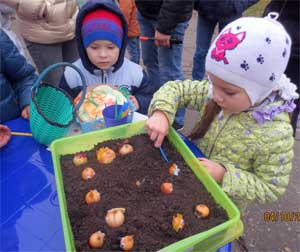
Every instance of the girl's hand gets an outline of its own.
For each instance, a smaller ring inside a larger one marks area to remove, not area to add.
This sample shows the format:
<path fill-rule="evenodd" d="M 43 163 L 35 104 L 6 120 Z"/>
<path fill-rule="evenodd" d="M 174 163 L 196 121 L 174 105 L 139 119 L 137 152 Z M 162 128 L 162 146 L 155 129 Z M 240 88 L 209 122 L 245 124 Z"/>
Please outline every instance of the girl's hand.
<path fill-rule="evenodd" d="M 212 177 L 219 183 L 220 183 L 223 181 L 223 177 L 226 171 L 226 170 L 224 167 L 217 163 L 208 159 L 204 158 L 198 158 L 198 159 L 200 162 L 205 168 Z"/>
<path fill-rule="evenodd" d="M 139 110 L 139 105 L 138 100 L 134 97 L 136 96 L 129 96 L 129 98 L 136 108 L 136 110 Z"/>
<path fill-rule="evenodd" d="M 7 126 L 3 125 L 0 124 L 0 148 L 1 148 L 5 145 L 7 144 L 10 139 L 11 135 L 10 130 Z"/>
<path fill-rule="evenodd" d="M 29 105 L 25 107 L 22 111 L 21 116 L 25 119 L 29 119 L 30 113 L 30 106 Z"/>
<path fill-rule="evenodd" d="M 147 132 L 150 137 L 151 140 L 155 142 L 154 145 L 155 147 L 159 148 L 161 145 L 165 136 L 167 135 L 169 127 L 169 123 L 167 118 L 165 114 L 163 112 L 156 110 L 152 115 L 146 122 L 146 128 Z"/>

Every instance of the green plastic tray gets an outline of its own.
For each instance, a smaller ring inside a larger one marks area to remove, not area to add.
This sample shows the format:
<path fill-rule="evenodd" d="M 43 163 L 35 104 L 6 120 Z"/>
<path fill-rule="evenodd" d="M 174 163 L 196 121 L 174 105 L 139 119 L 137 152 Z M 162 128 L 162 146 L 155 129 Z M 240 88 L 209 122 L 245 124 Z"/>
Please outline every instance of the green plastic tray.
<path fill-rule="evenodd" d="M 179 241 L 159 250 L 159 252 L 182 252 L 199 251 L 203 252 L 208 251 L 213 251 L 219 248 L 240 236 L 243 232 L 243 224 L 240 219 L 240 213 L 237 208 L 219 186 L 208 174 L 193 154 L 177 134 L 175 130 L 171 128 L 168 135 L 168 139 L 183 157 L 185 161 L 195 174 L 199 180 L 211 194 L 215 200 L 228 214 L 229 220 L 215 227 L 208 230 L 189 237 Z M 67 206 L 60 163 L 60 156 L 68 154 L 72 154 L 83 151 L 88 151 L 94 148 L 99 143 L 109 140 L 128 138 L 138 135 L 146 133 L 144 126 L 145 126 L 145 121 L 138 122 L 100 130 L 80 135 L 62 138 L 55 141 L 51 144 L 51 150 L 55 173 L 59 201 L 66 247 L 66 251 L 71 252 L 75 251 L 75 247 L 74 240 L 67 209 Z"/>

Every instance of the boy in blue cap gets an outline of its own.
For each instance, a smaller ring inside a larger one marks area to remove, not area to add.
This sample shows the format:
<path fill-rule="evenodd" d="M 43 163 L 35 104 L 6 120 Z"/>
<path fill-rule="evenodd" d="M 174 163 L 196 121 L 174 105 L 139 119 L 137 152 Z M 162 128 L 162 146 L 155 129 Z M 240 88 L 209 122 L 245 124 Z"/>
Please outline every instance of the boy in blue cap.
<path fill-rule="evenodd" d="M 126 86 L 133 95 L 129 97 L 136 107 L 138 112 L 146 114 L 150 101 L 155 90 L 143 69 L 140 65 L 136 64 L 125 58 L 126 43 L 127 37 L 127 25 L 125 19 L 117 6 L 113 1 L 98 0 L 88 2 L 81 8 L 77 17 L 76 26 L 76 35 L 80 59 L 73 63 L 83 72 L 87 81 L 87 85 L 98 84 L 109 84 L 117 87 Z M 78 95 L 82 88 L 81 80 L 78 74 L 72 69 L 67 67 L 61 80 L 60 87 L 66 90 L 73 98 Z"/>

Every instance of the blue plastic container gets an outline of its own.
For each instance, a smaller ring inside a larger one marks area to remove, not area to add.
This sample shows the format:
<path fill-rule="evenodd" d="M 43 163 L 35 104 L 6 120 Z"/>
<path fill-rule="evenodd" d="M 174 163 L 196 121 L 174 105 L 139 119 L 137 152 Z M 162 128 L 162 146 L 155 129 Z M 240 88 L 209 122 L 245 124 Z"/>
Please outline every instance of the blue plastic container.
<path fill-rule="evenodd" d="M 120 118 L 115 118 L 115 105 L 113 105 L 106 107 L 103 111 L 103 116 L 106 128 L 107 127 L 111 127 L 120 125 L 125 124 L 128 122 L 128 115 L 125 116 Z M 117 105 L 117 113 L 120 114 L 122 107 L 122 105 Z"/>
<path fill-rule="evenodd" d="M 76 119 L 76 120 L 80 125 L 82 132 L 85 133 L 101 129 L 106 128 L 104 118 L 100 118 L 96 119 L 97 120 L 83 122 L 79 120 L 78 116 Z M 127 101 L 129 104 L 130 110 L 127 116 L 127 122 L 125 123 L 131 123 L 133 118 L 133 115 L 136 110 L 135 106 L 134 105 L 129 98 Z"/>

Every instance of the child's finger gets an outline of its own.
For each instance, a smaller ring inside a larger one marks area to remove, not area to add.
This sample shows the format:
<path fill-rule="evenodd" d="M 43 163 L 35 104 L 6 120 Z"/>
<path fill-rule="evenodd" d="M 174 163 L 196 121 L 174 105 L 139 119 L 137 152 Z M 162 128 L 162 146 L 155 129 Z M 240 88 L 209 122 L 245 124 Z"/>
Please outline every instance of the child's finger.
<path fill-rule="evenodd" d="M 152 125 L 153 125 L 149 119 L 148 119 L 145 124 L 145 127 L 149 136 L 150 136 L 153 130 L 154 130 Z"/>
<path fill-rule="evenodd" d="M 139 108 L 139 104 L 136 98 L 137 97 L 131 96 L 129 98 L 135 106 L 138 111 Z"/>
<path fill-rule="evenodd" d="M 151 135 L 152 131 L 149 127 L 148 128 L 146 123 L 145 128 L 149 137 Z"/>
<path fill-rule="evenodd" d="M 165 136 L 163 134 L 159 134 L 156 141 L 155 142 L 155 147 L 158 148 L 161 146 Z"/>
<path fill-rule="evenodd" d="M 24 108 L 21 114 L 21 115 L 24 119 L 28 119 L 30 114 L 30 109 L 28 105 L 26 108 Z"/>
<path fill-rule="evenodd" d="M 10 131 L 6 132 L 0 133 L 0 148 L 6 145 L 9 141 L 11 136 Z"/>
<path fill-rule="evenodd" d="M 199 162 L 207 169 L 208 169 L 209 164 L 208 160 L 209 161 L 208 159 L 204 158 L 198 158 Z"/>
<path fill-rule="evenodd" d="M 157 137 L 158 137 L 158 133 L 156 131 L 152 131 L 150 137 L 150 138 L 152 141 L 156 141 Z"/>
<path fill-rule="evenodd" d="M 28 117 L 29 117 L 27 112 L 25 111 L 22 112 L 22 116 L 24 119 L 28 119 Z"/>
<path fill-rule="evenodd" d="M 9 126 L 8 128 L 6 125 L 4 125 L 0 124 L 0 133 L 3 132 L 10 132 Z"/>

